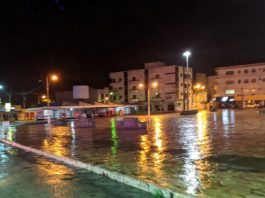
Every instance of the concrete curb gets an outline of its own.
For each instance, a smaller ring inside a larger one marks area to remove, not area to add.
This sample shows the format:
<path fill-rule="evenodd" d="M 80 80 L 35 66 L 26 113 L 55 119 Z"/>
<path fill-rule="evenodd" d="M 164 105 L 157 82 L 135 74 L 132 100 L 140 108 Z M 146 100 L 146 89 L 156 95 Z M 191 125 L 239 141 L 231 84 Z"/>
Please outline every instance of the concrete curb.
<path fill-rule="evenodd" d="M 0 139 L 0 142 L 7 145 L 21 149 L 25 151 L 29 152 L 55 160 L 59 162 L 79 168 L 85 169 L 92 172 L 103 176 L 111 179 L 115 181 L 120 182 L 125 184 L 136 188 L 153 194 L 159 197 L 170 198 L 191 198 L 195 196 L 193 196 L 180 194 L 169 189 L 160 187 L 154 184 L 142 181 L 132 177 L 124 175 L 120 173 L 112 171 L 110 171 L 101 167 L 86 163 L 66 157 L 59 156 L 46 152 L 26 146 L 20 144 L 15 142 L 11 142 L 7 140 L 3 139 Z"/>

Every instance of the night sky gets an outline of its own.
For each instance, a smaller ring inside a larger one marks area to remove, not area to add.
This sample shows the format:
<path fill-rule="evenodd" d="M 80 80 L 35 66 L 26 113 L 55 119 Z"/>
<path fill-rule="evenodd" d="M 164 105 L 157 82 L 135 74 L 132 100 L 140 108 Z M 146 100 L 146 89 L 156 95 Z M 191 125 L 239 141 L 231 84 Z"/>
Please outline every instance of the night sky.
<path fill-rule="evenodd" d="M 67 90 L 74 84 L 87 84 L 99 88 L 108 84 L 108 72 L 138 68 L 142 68 L 145 62 L 156 61 L 164 61 L 169 64 L 185 65 L 185 61 L 181 53 L 188 48 L 193 52 L 190 62 L 196 72 L 205 72 L 209 74 L 214 74 L 214 67 L 219 66 L 260 62 L 265 61 L 265 0 L 196 0 L 174 1 L 166 0 L 102 1 L 74 0 L 70 1 L 58 0 L 7 0 L 0 3 L 1 26 L 0 31 L 0 82 L 13 92 L 26 91 L 38 86 L 38 79 L 44 79 L 48 72 L 59 72 L 62 80 L 52 89 L 61 90 Z"/>

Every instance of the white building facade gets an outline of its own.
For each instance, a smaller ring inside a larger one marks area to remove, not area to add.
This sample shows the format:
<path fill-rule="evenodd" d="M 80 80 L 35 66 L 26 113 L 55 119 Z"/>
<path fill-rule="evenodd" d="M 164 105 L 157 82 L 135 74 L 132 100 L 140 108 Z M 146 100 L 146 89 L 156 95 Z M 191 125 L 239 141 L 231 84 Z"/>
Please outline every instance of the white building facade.
<path fill-rule="evenodd" d="M 151 106 L 152 112 L 169 111 L 177 111 L 182 110 L 183 106 L 184 96 L 184 89 L 185 85 L 184 80 L 185 67 L 173 65 L 167 66 L 162 62 L 153 62 L 151 63 L 146 63 L 144 69 L 139 69 L 120 72 L 113 72 L 109 74 L 111 81 L 110 86 L 115 93 L 116 91 L 121 103 L 132 103 L 142 105 L 146 108 L 147 104 L 147 93 L 148 87 L 150 90 Z M 192 108 L 192 68 L 189 68 L 189 75 L 190 77 L 188 81 L 189 86 L 188 90 L 189 94 L 190 108 Z M 155 82 L 159 85 L 154 89 L 151 84 Z M 142 83 L 142 87 L 138 86 Z"/>
<path fill-rule="evenodd" d="M 264 103 L 265 97 L 265 63 L 255 63 L 257 64 L 237 65 L 236 66 L 218 67 L 216 69 L 216 73 L 217 75 L 215 81 L 216 92 L 216 96 L 222 97 L 227 96 L 234 97 L 235 101 L 240 101 L 245 102 L 255 101 L 260 103 Z"/>

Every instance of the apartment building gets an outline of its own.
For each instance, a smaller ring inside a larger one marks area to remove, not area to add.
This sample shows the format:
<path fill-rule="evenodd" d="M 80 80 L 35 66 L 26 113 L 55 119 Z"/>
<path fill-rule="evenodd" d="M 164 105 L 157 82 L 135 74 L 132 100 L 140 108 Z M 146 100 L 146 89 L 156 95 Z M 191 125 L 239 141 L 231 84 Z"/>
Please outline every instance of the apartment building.
<path fill-rule="evenodd" d="M 97 93 L 97 102 L 102 103 L 107 103 L 110 99 L 111 101 L 110 95 L 109 97 L 110 92 L 108 87 L 104 87 L 103 89 L 96 89 Z"/>
<path fill-rule="evenodd" d="M 122 103 L 132 103 L 142 105 L 146 110 L 147 102 L 147 93 L 149 87 L 150 93 L 151 107 L 152 111 L 175 111 L 183 109 L 184 91 L 184 79 L 185 67 L 174 65 L 167 66 L 164 62 L 152 62 L 150 63 L 146 63 L 143 69 L 138 69 L 119 72 L 111 72 L 109 76 L 111 80 L 110 86 L 113 91 L 116 92 Z M 189 84 L 188 88 L 189 96 L 190 101 L 192 101 L 192 68 L 189 68 L 189 75 L 190 77 L 187 84 Z M 159 85 L 154 89 L 151 84 L 155 82 Z M 192 102 L 190 102 L 190 107 L 192 107 Z M 139 85 L 143 85 L 140 87 Z"/>
<path fill-rule="evenodd" d="M 265 63 L 255 63 L 257 64 L 235 65 L 237 66 L 217 67 L 216 72 L 217 75 L 215 81 L 216 96 L 220 96 L 222 97 L 227 96 L 234 97 L 234 101 L 255 101 L 264 104 L 265 96 Z"/>

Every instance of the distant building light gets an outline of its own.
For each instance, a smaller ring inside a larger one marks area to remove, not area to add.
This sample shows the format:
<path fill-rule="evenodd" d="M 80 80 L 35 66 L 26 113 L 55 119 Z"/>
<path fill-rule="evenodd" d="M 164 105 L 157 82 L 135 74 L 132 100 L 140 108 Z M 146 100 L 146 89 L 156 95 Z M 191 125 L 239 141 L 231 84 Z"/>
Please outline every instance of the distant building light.
<path fill-rule="evenodd" d="M 228 100 L 230 101 L 234 101 L 234 99 L 232 98 L 230 99 Z"/>
<path fill-rule="evenodd" d="M 5 103 L 5 110 L 8 112 L 10 112 L 11 108 L 11 103 Z"/>
<path fill-rule="evenodd" d="M 70 108 L 70 111 L 73 111 L 73 108 Z"/>
<path fill-rule="evenodd" d="M 231 89 L 227 90 L 226 89 L 226 93 L 227 95 L 231 95 L 235 94 L 235 90 Z"/>

